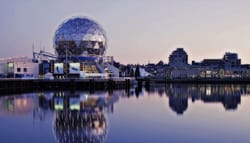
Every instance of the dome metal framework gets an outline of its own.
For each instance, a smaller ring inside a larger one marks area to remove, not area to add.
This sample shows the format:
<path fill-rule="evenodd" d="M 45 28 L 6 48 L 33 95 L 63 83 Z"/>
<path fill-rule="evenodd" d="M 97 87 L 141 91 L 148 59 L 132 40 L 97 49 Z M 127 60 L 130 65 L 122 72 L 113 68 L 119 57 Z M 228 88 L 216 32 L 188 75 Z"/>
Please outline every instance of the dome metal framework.
<path fill-rule="evenodd" d="M 104 30 L 103 29 L 98 23 L 88 18 L 82 17 L 76 17 L 67 20 L 61 24 L 58 28 L 55 33 L 54 40 L 54 46 L 56 53 L 58 57 L 79 57 L 83 56 L 88 57 L 93 57 L 102 56 L 104 55 L 107 48 L 107 37 Z"/>

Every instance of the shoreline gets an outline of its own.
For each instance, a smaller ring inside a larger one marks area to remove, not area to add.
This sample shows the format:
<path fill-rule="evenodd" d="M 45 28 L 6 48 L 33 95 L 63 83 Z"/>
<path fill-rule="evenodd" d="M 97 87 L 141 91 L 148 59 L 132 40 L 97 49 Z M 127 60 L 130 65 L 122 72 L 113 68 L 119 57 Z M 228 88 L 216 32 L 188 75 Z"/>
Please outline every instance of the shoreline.
<path fill-rule="evenodd" d="M 0 94 L 16 93 L 25 92 L 30 92 L 46 90 L 84 90 L 88 91 L 105 90 L 110 91 L 118 89 L 129 89 L 135 85 L 148 87 L 155 84 L 250 84 L 250 78 L 227 78 L 221 79 L 217 78 L 195 79 L 175 79 L 153 78 L 136 78 L 138 79 L 130 78 L 114 78 L 96 79 L 93 78 L 89 79 L 56 79 L 52 80 L 38 79 L 0 79 Z"/>
<path fill-rule="evenodd" d="M 50 90 L 87 90 L 91 91 L 100 90 L 105 90 L 124 89 L 128 89 L 132 86 L 135 81 L 135 79 L 131 78 L 116 78 L 114 79 L 111 78 L 107 79 L 56 79 L 52 80 L 36 79 L 0 79 L 0 93 L 9 93 L 16 92 L 29 91 Z"/>
<path fill-rule="evenodd" d="M 199 84 L 250 84 L 250 78 L 197 78 L 189 79 L 191 78 L 174 79 L 155 78 L 146 78 L 144 79 L 138 79 L 138 81 L 143 81 L 143 82 L 152 84 L 153 83 L 161 83 L 165 84 L 170 83 L 176 83 Z"/>

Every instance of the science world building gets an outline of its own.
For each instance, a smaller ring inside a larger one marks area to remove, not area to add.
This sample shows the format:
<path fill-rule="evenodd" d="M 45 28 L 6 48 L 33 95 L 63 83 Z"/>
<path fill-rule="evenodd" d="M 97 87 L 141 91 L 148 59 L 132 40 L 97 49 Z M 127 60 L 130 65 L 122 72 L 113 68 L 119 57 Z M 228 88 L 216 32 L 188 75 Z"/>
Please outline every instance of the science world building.
<path fill-rule="evenodd" d="M 87 18 L 83 18 L 77 17 L 65 21 L 59 26 L 55 33 L 54 42 L 54 46 L 56 53 L 59 58 L 66 58 L 67 55 L 71 58 L 72 58 L 80 60 L 84 57 L 99 57 L 104 55 L 107 47 L 107 38 L 105 32 L 101 26 L 96 22 Z"/>
<path fill-rule="evenodd" d="M 62 78 L 73 77 L 77 78 L 94 77 L 114 77 L 119 76 L 119 70 L 113 66 L 113 57 L 109 57 L 104 54 L 108 48 L 107 43 L 107 37 L 105 32 L 101 25 L 95 21 L 91 19 L 84 17 L 74 17 L 64 21 L 60 24 L 55 32 L 54 38 L 55 60 L 48 62 L 44 62 L 40 67 L 40 74 L 52 73 L 56 78 Z"/>
<path fill-rule="evenodd" d="M 66 78 L 94 78 L 119 77 L 119 69 L 113 66 L 113 57 L 105 54 L 108 48 L 108 41 L 106 33 L 100 24 L 93 20 L 89 18 L 85 17 L 72 17 L 62 22 L 55 31 L 53 41 L 53 45 L 54 53 L 49 53 L 44 50 L 40 50 L 38 53 L 33 46 L 33 58 L 24 57 L 4 58 L 0 58 L 0 77 L 4 77 L 25 78 L 48 78 L 52 79 L 57 78 L 61 79 Z"/>

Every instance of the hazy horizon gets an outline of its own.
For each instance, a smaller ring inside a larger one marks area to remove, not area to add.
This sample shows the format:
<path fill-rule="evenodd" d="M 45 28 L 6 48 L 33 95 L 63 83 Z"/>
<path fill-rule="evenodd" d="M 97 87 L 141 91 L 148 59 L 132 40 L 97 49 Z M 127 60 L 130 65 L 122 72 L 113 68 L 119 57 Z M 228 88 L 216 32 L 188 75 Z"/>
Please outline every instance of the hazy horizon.
<path fill-rule="evenodd" d="M 33 43 L 37 51 L 44 48 L 50 52 L 54 52 L 53 45 L 54 32 L 61 23 L 72 16 L 84 16 L 92 18 L 100 24 L 107 33 L 108 43 L 107 55 L 114 56 L 115 60 L 125 64 L 131 63 L 132 64 L 145 64 L 149 62 L 156 63 L 161 60 L 168 64 L 168 55 L 178 47 L 183 47 L 189 56 L 189 63 L 193 60 L 200 61 L 206 58 L 222 58 L 225 52 L 237 52 L 243 63 L 250 63 L 250 17 L 249 0 L 213 0 L 209 1 L 203 0 L 188 0 L 190 1 L 181 0 L 177 1 L 173 0 L 159 0 L 157 1 L 143 0 L 134 1 L 130 0 L 123 1 L 119 0 L 115 1 L 108 0 L 104 1 L 90 0 L 76 0 L 72 1 L 62 0 L 56 0 L 52 1 L 46 0 L 41 1 L 35 0 L 16 1 L 2 0 L 0 7 L 0 20 L 1 18 L 0 28 L 1 50 L 0 57 L 31 56 Z"/>

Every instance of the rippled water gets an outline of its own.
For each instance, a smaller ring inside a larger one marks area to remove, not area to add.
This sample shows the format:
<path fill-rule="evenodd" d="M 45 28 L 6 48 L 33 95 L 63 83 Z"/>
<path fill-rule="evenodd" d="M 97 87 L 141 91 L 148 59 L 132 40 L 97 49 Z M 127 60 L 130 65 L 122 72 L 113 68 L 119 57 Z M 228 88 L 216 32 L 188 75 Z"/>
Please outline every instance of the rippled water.
<path fill-rule="evenodd" d="M 250 85 L 245 85 L 191 84 L 172 84 L 170 85 L 155 85 L 145 89 L 140 87 L 128 90 L 106 91 L 97 91 L 93 93 L 82 91 L 47 91 L 36 93 L 30 93 L 10 95 L 2 95 L 0 98 L 0 143 L 34 143 L 100 143 L 136 143 L 140 142 L 145 143 L 181 142 L 185 143 L 192 142 L 198 142 L 209 143 L 213 142 L 224 143 L 250 143 Z"/>

